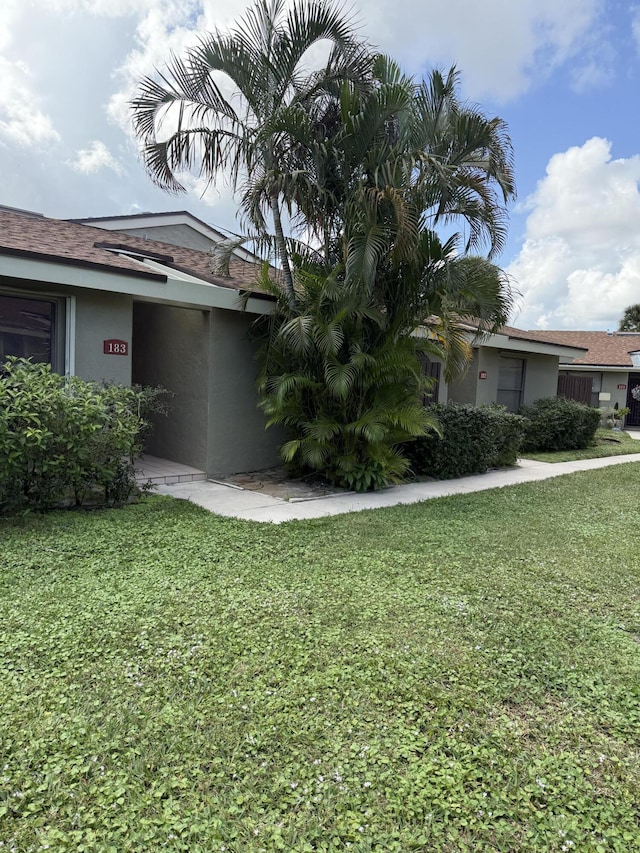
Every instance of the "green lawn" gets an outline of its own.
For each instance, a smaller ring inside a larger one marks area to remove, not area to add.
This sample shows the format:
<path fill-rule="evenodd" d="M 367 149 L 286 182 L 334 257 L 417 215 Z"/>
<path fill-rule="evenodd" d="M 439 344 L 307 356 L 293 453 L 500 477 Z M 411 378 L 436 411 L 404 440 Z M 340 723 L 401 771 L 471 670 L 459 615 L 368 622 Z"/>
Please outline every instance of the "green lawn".
<path fill-rule="evenodd" d="M 599 429 L 596 434 L 596 440 L 594 445 L 582 450 L 533 453 L 522 454 L 528 459 L 544 462 L 554 463 L 621 455 L 636 453 L 640 453 L 640 440 L 633 438 L 623 431 L 618 431 Z"/>
<path fill-rule="evenodd" d="M 185 503 L 155 497 L 119 512 L 64 513 L 0 523 L 0 707 L 0 840 L 12 851 L 235 851 L 554 851 L 640 851 L 640 582 L 638 488 L 640 465 L 625 465 L 548 481 L 373 512 L 274 527 L 218 518 Z"/>

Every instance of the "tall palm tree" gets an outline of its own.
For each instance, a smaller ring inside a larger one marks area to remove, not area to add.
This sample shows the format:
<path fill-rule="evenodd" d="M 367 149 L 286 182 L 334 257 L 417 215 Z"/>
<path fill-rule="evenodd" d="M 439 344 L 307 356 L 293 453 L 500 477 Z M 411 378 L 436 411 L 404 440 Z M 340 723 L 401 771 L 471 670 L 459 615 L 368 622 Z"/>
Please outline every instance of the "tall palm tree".
<path fill-rule="evenodd" d="M 371 55 L 341 6 L 321 0 L 301 0 L 288 10 L 284 0 L 258 0 L 228 34 L 218 31 L 201 37 L 199 44 L 187 52 L 185 59 L 173 58 L 166 69 L 155 76 L 144 78 L 132 103 L 134 128 L 143 145 L 144 163 L 154 182 L 172 192 L 184 191 L 178 172 L 196 167 L 209 182 L 225 173 L 234 189 L 240 189 L 240 205 L 250 225 L 262 236 L 266 231 L 265 216 L 272 219 L 277 257 L 282 267 L 285 290 L 291 302 L 296 298 L 282 220 L 283 209 L 295 214 L 297 199 L 310 192 L 308 170 L 300 167 L 300 141 L 307 139 L 312 110 L 337 98 L 341 84 L 348 82 L 356 91 L 364 87 L 371 75 Z M 310 49 L 322 42 L 330 43 L 329 57 L 323 67 L 314 70 L 309 67 Z"/>
<path fill-rule="evenodd" d="M 480 332 L 506 323 L 511 305 L 511 291 L 505 274 L 487 259 L 467 254 L 484 243 L 490 256 L 504 241 L 505 204 L 514 194 L 511 146 L 502 121 L 484 117 L 476 107 L 461 104 L 457 96 L 458 77 L 454 69 L 445 77 L 434 71 L 426 83 L 414 84 L 389 58 L 376 58 L 373 86 L 362 92 L 344 83 L 337 114 L 333 103 L 315 105 L 310 113 L 312 133 L 296 153 L 313 176 L 313 191 L 299 199 L 298 211 L 318 239 L 320 250 L 297 257 L 299 297 L 294 307 L 283 305 L 266 323 L 260 378 L 262 406 L 272 423 L 290 427 L 293 436 L 281 449 L 288 463 L 315 470 L 352 489 L 377 487 L 402 476 L 408 463 L 398 445 L 423 433 L 434 421 L 422 404 L 426 381 L 420 373 L 419 353 L 443 358 L 447 380 L 460 375 L 469 361 L 468 324 L 461 321 L 473 316 Z M 464 232 L 441 242 L 434 229 L 443 223 L 449 226 L 462 222 Z"/>

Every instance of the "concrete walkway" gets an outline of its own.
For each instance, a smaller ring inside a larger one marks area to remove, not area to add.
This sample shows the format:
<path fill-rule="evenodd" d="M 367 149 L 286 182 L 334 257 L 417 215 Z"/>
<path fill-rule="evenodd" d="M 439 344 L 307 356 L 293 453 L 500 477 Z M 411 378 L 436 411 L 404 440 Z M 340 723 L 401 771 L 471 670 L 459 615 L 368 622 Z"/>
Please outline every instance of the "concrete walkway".
<path fill-rule="evenodd" d="M 316 518 L 417 502 L 455 494 L 468 493 L 552 478 L 579 471 L 591 470 L 631 462 L 640 462 L 640 454 L 625 455 L 562 463 L 545 463 L 522 459 L 514 467 L 448 481 L 434 481 L 394 486 L 379 492 L 358 494 L 350 493 L 293 502 L 260 493 L 210 481 L 178 483 L 158 486 L 157 493 L 189 500 L 216 514 L 261 522 L 280 523 L 288 521 Z"/>

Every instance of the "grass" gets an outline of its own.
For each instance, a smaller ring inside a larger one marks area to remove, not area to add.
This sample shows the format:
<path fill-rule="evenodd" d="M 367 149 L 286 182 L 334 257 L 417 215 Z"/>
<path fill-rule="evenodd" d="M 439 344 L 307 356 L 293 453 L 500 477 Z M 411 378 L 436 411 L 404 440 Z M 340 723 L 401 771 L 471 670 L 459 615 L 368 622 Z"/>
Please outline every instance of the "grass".
<path fill-rule="evenodd" d="M 614 456 L 635 453 L 640 453 L 640 440 L 633 438 L 623 431 L 619 432 L 611 430 L 599 429 L 596 434 L 595 444 L 582 450 L 530 453 L 524 454 L 527 459 L 550 463 L 574 461 L 578 460 Z"/>
<path fill-rule="evenodd" d="M 189 504 L 155 497 L 117 512 L 65 512 L 1 522 L 0 678 L 0 837 L 6 850 L 25 851 L 285 851 L 629 851 L 640 850 L 640 585 L 637 489 L 640 465 L 625 465 L 539 483 L 335 518 L 270 526 L 214 517 Z"/>

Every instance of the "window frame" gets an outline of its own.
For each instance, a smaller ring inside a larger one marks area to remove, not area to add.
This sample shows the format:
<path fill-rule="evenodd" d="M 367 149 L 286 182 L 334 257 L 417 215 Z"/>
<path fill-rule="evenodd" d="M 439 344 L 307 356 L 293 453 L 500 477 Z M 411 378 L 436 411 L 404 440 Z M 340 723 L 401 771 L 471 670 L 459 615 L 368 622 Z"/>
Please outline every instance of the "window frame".
<path fill-rule="evenodd" d="M 48 302 L 54 303 L 53 331 L 51 338 L 51 345 L 52 353 L 51 362 L 52 370 L 63 375 L 73 375 L 75 371 L 75 349 L 73 345 L 75 330 L 76 306 L 76 300 L 75 296 L 62 295 L 58 292 L 47 290 L 18 288 L 0 284 L 0 297 Z"/>

